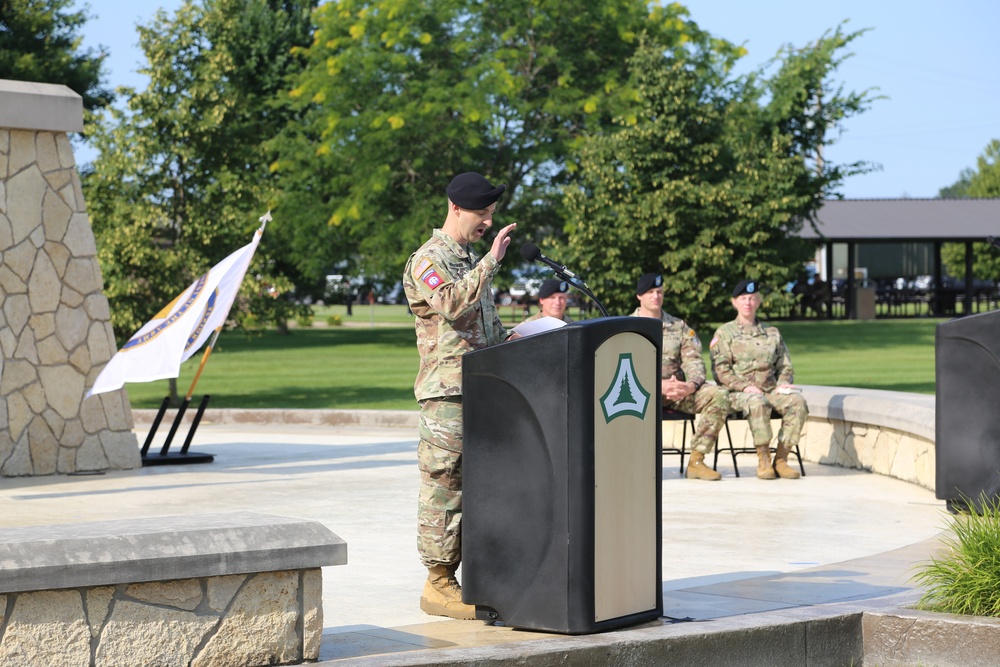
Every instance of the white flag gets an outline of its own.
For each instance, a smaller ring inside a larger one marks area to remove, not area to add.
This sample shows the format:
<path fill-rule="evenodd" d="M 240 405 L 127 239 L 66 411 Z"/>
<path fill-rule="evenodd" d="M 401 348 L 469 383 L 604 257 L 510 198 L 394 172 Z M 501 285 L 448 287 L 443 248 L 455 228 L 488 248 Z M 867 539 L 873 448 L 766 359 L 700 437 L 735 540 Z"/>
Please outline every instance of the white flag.
<path fill-rule="evenodd" d="M 147 382 L 161 379 L 178 377 L 181 363 L 198 351 L 215 330 L 224 324 L 261 237 L 263 228 L 256 231 L 252 242 L 228 256 L 200 277 L 137 332 L 112 358 L 99 375 L 86 397 L 119 389 L 127 382 Z"/>

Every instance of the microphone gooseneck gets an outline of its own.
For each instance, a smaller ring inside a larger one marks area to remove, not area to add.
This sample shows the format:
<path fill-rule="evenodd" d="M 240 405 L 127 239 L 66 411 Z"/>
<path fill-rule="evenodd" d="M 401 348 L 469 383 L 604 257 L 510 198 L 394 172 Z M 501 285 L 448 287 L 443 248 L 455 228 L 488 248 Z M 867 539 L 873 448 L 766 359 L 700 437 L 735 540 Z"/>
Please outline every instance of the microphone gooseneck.
<path fill-rule="evenodd" d="M 603 315 L 607 318 L 608 312 L 582 279 L 577 276 L 563 265 L 543 255 L 537 245 L 529 241 L 522 245 L 520 251 L 523 258 L 528 261 L 538 261 L 552 268 L 556 276 L 570 285 L 574 287 L 594 301 Z"/>

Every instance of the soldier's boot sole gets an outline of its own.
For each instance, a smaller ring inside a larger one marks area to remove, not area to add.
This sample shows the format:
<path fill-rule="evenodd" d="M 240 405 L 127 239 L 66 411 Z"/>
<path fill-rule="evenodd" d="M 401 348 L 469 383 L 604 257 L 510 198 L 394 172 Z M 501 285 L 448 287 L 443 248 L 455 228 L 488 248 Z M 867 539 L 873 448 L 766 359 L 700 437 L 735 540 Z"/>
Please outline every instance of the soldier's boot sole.
<path fill-rule="evenodd" d="M 475 620 L 475 607 L 461 603 L 450 602 L 443 605 L 429 600 L 422 596 L 420 600 L 420 606 L 421 610 L 430 615 L 442 616 L 460 620 Z"/>
<path fill-rule="evenodd" d="M 696 479 L 710 481 L 717 481 L 721 480 L 722 475 L 714 470 L 701 463 L 689 464 L 685 474 L 687 479 Z"/>

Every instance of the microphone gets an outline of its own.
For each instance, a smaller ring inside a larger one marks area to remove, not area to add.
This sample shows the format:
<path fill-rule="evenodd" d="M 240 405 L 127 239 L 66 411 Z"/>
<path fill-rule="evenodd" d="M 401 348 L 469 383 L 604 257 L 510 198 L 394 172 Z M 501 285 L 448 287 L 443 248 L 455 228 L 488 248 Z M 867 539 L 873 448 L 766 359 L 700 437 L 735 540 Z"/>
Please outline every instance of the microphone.
<path fill-rule="evenodd" d="M 564 266 L 553 260 L 543 255 L 536 244 L 529 242 L 525 242 L 521 248 L 521 254 L 524 259 L 530 261 L 539 261 L 552 268 L 557 276 L 571 285 L 580 291 L 595 302 L 604 317 L 609 317 L 608 313 L 606 309 L 589 288 L 582 279 L 578 277 Z"/>
<path fill-rule="evenodd" d="M 563 265 L 543 255 L 537 245 L 527 241 L 520 249 L 521 254 L 524 259 L 530 261 L 539 261 L 551 267 L 557 274 L 561 274 L 572 279 L 577 279 L 577 276 Z"/>

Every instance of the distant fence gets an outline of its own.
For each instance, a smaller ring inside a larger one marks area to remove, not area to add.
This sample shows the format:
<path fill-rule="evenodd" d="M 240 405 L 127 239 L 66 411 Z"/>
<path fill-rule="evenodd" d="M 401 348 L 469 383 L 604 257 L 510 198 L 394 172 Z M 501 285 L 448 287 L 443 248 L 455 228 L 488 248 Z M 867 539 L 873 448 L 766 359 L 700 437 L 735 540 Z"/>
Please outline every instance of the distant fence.
<path fill-rule="evenodd" d="M 962 288 L 943 288 L 939 290 L 920 290 L 885 288 L 874 288 L 873 316 L 880 319 L 930 317 L 952 317 L 991 311 L 1000 308 L 1000 292 L 996 287 L 976 289 L 970 301 Z M 777 320 L 826 319 L 846 319 L 848 315 L 846 294 L 841 293 L 826 300 L 813 299 L 801 294 L 793 305 L 768 305 L 768 319 Z M 859 303 L 859 311 L 865 308 Z M 860 311 L 858 317 L 865 317 Z"/>

